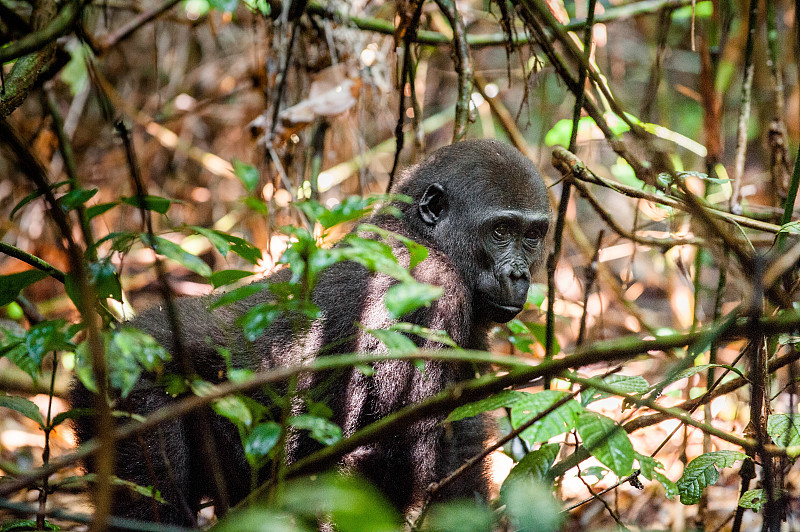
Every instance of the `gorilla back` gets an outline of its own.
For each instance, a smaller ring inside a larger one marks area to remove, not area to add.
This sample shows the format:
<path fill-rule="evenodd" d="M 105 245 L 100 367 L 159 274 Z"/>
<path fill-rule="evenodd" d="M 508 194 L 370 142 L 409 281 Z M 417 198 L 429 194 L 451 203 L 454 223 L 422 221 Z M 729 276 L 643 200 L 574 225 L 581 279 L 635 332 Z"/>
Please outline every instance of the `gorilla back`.
<path fill-rule="evenodd" d="M 515 149 L 491 139 L 460 142 L 437 151 L 424 162 L 405 171 L 391 191 L 412 197 L 411 203 L 396 202 L 403 217 L 375 213 L 367 222 L 422 243 L 429 251 L 428 257 L 410 271 L 417 280 L 444 288 L 443 297 L 401 318 L 405 322 L 444 331 L 462 348 L 485 349 L 491 324 L 508 322 L 520 312 L 526 300 L 532 270 L 542 264 L 549 214 L 545 185 L 535 166 Z M 269 300 L 268 290 L 224 308 L 208 310 L 213 298 L 179 299 L 177 305 L 184 355 L 189 356 L 200 377 L 216 383 L 227 368 L 218 347 L 230 350 L 234 367 L 260 370 L 299 363 L 323 354 L 387 351 L 384 345 L 362 329 L 388 328 L 395 323 L 382 302 L 393 281 L 383 274 L 372 273 L 354 262 L 341 262 L 322 271 L 311 296 L 321 315 L 299 335 L 285 316 L 277 319 L 254 343 L 245 342 L 235 320 L 256 304 Z M 114 515 L 192 525 L 202 497 L 222 494 L 233 504 L 250 492 L 251 474 L 236 428 L 226 419 L 206 412 L 208 433 L 198 434 L 196 423 L 175 419 L 157 430 L 118 444 L 116 472 L 122 478 L 158 488 L 169 504 L 162 507 L 147 499 L 132 499 L 129 494 L 115 498 Z M 441 417 L 422 420 L 407 430 L 359 448 L 344 457 L 340 467 L 368 478 L 400 509 L 406 511 L 421 503 L 428 485 L 444 477 L 482 449 L 490 431 L 485 418 L 479 416 L 444 426 Z M 374 421 L 441 391 L 452 383 L 474 377 L 473 365 L 428 360 L 423 371 L 407 361 L 376 362 L 369 377 L 357 369 L 300 379 L 298 389 L 327 404 L 345 437 Z M 152 378 L 145 376 L 117 407 L 144 416 L 174 400 Z M 439 494 L 441 499 L 488 497 L 488 480 L 484 466 L 475 466 Z M 149 333 L 170 352 L 177 346 L 165 312 L 153 308 L 131 322 L 134 327 Z M 285 442 L 285 457 L 289 463 L 314 451 L 320 446 L 305 435 L 291 434 Z M 92 406 L 92 395 L 76 383 L 73 392 L 73 406 Z M 79 441 L 87 441 L 94 434 L 93 421 L 85 418 L 76 423 Z M 441 349 L 435 341 L 412 337 L 420 348 Z M 208 460 L 202 441 L 216 446 L 215 460 Z M 224 480 L 215 493 L 210 487 L 214 485 L 214 464 Z M 398 243 L 393 249 L 400 259 L 408 261 L 406 248 Z M 286 270 L 274 274 L 267 282 L 285 281 Z M 259 401 L 271 406 L 266 396 L 256 396 Z"/>

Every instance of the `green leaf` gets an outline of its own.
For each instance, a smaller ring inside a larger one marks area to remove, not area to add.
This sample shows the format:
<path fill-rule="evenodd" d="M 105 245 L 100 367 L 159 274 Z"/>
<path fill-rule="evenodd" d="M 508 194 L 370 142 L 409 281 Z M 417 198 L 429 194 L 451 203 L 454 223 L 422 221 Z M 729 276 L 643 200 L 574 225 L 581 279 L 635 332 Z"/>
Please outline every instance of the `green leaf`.
<path fill-rule="evenodd" d="M 674 10 L 671 14 L 673 20 L 683 20 L 709 18 L 713 15 L 713 2 L 709 1 L 700 1 L 694 6 L 684 6 Z"/>
<path fill-rule="evenodd" d="M 546 298 L 547 289 L 546 286 L 540 283 L 531 283 L 528 293 L 527 298 L 527 303 L 533 307 L 540 308 Z"/>
<path fill-rule="evenodd" d="M 94 415 L 96 409 L 92 408 L 72 408 L 72 409 L 62 412 L 53 417 L 49 426 L 52 428 L 56 427 L 67 420 Z"/>
<path fill-rule="evenodd" d="M 162 214 L 166 214 L 172 203 L 176 203 L 178 201 L 158 196 L 148 195 L 141 196 L 122 197 L 120 198 L 121 202 L 134 207 L 152 211 Z"/>
<path fill-rule="evenodd" d="M 602 379 L 602 383 L 610 386 L 619 391 L 620 394 L 641 394 L 647 391 L 650 387 L 649 383 L 641 376 L 628 376 L 615 374 Z M 581 403 L 584 407 L 593 402 L 612 396 L 612 394 L 589 387 L 587 387 L 581 393 Z"/>
<path fill-rule="evenodd" d="M 253 166 L 234 158 L 232 161 L 234 173 L 243 184 L 248 192 L 253 192 L 259 183 L 260 177 L 259 171 Z M 238 4 L 238 0 L 210 0 L 210 4 L 219 10 L 226 12 L 232 12 Z"/>
<path fill-rule="evenodd" d="M 44 420 L 38 406 L 26 398 L 15 396 L 0 394 L 0 407 L 6 407 L 19 413 L 35 422 L 42 428 L 44 428 Z"/>
<path fill-rule="evenodd" d="M 293 515 L 287 512 L 283 512 L 267 507 L 255 506 L 238 509 L 232 509 L 213 527 L 216 532 L 239 532 L 243 531 L 254 532 L 311 532 L 319 527 L 306 526 Z"/>
<path fill-rule="evenodd" d="M 162 504 L 167 504 L 160 492 L 152 486 L 142 486 L 133 482 L 111 475 L 111 485 L 123 487 L 134 493 L 153 499 Z M 60 488 L 84 487 L 89 483 L 95 483 L 97 480 L 97 475 L 93 473 L 89 473 L 84 475 L 68 477 L 60 481 L 56 485 Z"/>
<path fill-rule="evenodd" d="M 763 503 L 764 489 L 752 489 L 745 492 L 738 501 L 738 506 L 745 508 L 751 509 L 756 512 L 760 512 L 761 507 Z"/>
<path fill-rule="evenodd" d="M 117 202 L 110 202 L 108 203 L 104 203 L 91 206 L 86 209 L 86 216 L 88 220 L 90 220 L 98 216 L 103 214 L 113 208 L 120 204 Z"/>
<path fill-rule="evenodd" d="M 510 390 L 502 390 L 496 394 L 481 400 L 456 407 L 444 421 L 451 422 L 466 418 L 475 416 L 482 413 L 491 411 L 505 407 L 509 407 L 525 397 L 526 393 Z"/>
<path fill-rule="evenodd" d="M 730 467 L 737 461 L 744 460 L 747 456 L 740 452 L 728 450 L 710 452 L 699 456 L 687 464 L 681 477 L 676 484 L 682 504 L 686 505 L 698 503 L 704 488 L 717 482 L 720 474 L 718 468 Z"/>
<path fill-rule="evenodd" d="M 357 532 L 396 532 L 403 529 L 395 509 L 381 495 L 374 487 L 365 482 L 350 475 L 340 475 L 324 473 L 288 482 L 278 496 L 277 501 L 278 507 L 299 516 L 305 517 L 312 525 L 314 530 L 318 530 L 320 515 L 333 524 L 335 530 Z M 236 530 L 245 530 L 239 526 Z"/>
<path fill-rule="evenodd" d="M 390 353 L 400 355 L 415 353 L 418 349 L 417 345 L 409 338 L 402 333 L 395 331 L 380 329 L 365 329 L 365 331 L 379 340 L 387 347 Z"/>
<path fill-rule="evenodd" d="M 483 532 L 495 529 L 496 519 L 493 511 L 488 506 L 481 504 L 476 504 L 472 501 L 464 500 L 434 504 L 426 516 L 423 530 L 428 532 L 433 531 L 462 532 Z"/>
<path fill-rule="evenodd" d="M 528 353 L 532 352 L 532 341 L 527 337 L 532 336 L 540 345 L 544 346 L 546 341 L 546 325 L 533 322 L 524 322 L 518 319 L 515 319 L 508 323 L 508 327 L 512 334 L 508 340 L 520 350 Z M 552 345 L 553 353 L 558 354 L 561 348 L 557 340 L 554 335 Z"/>
<path fill-rule="evenodd" d="M 158 236 L 151 238 L 149 234 L 141 234 L 142 241 L 152 246 L 156 252 L 177 262 L 188 269 L 204 277 L 209 277 L 212 273 L 210 267 L 201 258 L 186 251 L 180 246 L 170 241 Z"/>
<path fill-rule="evenodd" d="M 256 213 L 265 216 L 265 217 L 269 215 L 269 208 L 267 204 L 257 198 L 253 197 L 248 197 L 243 200 L 246 206 L 252 210 Z"/>
<path fill-rule="evenodd" d="M 596 482 L 603 479 L 608 473 L 610 471 L 604 467 L 598 466 L 592 466 L 582 469 L 579 473 L 580 477 L 584 478 L 592 476 L 596 478 Z"/>
<path fill-rule="evenodd" d="M 654 477 L 665 489 L 665 496 L 669 499 L 673 499 L 679 492 L 676 484 L 667 477 L 661 472 L 655 471 L 654 473 Z"/>
<path fill-rule="evenodd" d="M 231 244 L 231 250 L 250 263 L 256 265 L 262 258 L 262 252 L 258 247 L 242 238 L 219 231 L 214 231 L 218 234 L 223 235 Z"/>
<path fill-rule="evenodd" d="M 571 399 L 531 425 L 528 429 L 522 432 L 520 436 L 531 446 L 539 442 L 545 442 L 551 438 L 574 428 L 578 416 L 584 409 L 575 400 Z M 552 390 L 546 390 L 536 393 L 519 392 L 525 394 L 511 406 L 511 416 L 512 426 L 516 429 L 546 410 L 569 394 L 565 392 Z"/>
<path fill-rule="evenodd" d="M 247 277 L 254 275 L 254 272 L 234 269 L 230 269 L 228 270 L 224 270 L 212 273 L 209 279 L 214 288 L 218 288 L 235 282 Z"/>
<path fill-rule="evenodd" d="M 608 467 L 619 477 L 629 475 L 632 471 L 634 454 L 633 447 L 626 432 L 612 419 L 592 411 L 586 411 L 578 417 L 576 425 L 577 430 L 586 449 L 602 463 Z"/>
<path fill-rule="evenodd" d="M 410 270 L 427 258 L 428 252 L 426 247 L 407 237 L 372 224 L 361 224 L 358 229 L 359 232 L 367 232 L 374 233 L 380 236 L 384 239 L 393 239 L 403 244 L 409 253 L 409 264 L 408 269 Z"/>
<path fill-rule="evenodd" d="M 222 256 L 227 256 L 230 250 L 230 246 L 228 240 L 213 230 L 197 226 L 190 226 L 191 229 L 204 236 L 217 250 Z"/>
<path fill-rule="evenodd" d="M 635 452 L 634 455 L 639 464 L 641 474 L 648 480 L 653 480 L 653 475 L 656 468 L 664 469 L 664 466 L 659 461 L 652 457 Z"/>
<path fill-rule="evenodd" d="M 139 196 L 126 197 L 122 197 L 121 201 L 126 204 L 135 207 L 156 212 L 160 214 L 166 214 L 172 203 L 176 203 L 178 201 L 158 196 L 146 195 L 140 198 Z"/>
<path fill-rule="evenodd" d="M 504 497 L 510 489 L 514 489 L 515 484 L 523 482 L 547 484 L 551 481 L 548 478 L 548 473 L 558 454 L 560 448 L 559 444 L 544 444 L 539 449 L 527 453 L 510 471 L 501 488 L 501 497 Z"/>
<path fill-rule="evenodd" d="M 149 372 L 159 372 L 163 370 L 165 363 L 171 361 L 171 354 L 164 349 L 151 335 L 129 326 L 124 326 L 113 333 L 113 338 L 109 348 L 111 361 L 118 357 L 134 358 L 139 365 Z"/>
<path fill-rule="evenodd" d="M 552 531 L 561 530 L 561 526 L 565 516 L 562 512 L 560 505 L 553 496 L 552 486 L 529 480 L 515 482 L 507 487 L 501 496 L 501 501 L 505 506 L 505 511 L 512 525 L 512 530 L 525 531 Z"/>
<path fill-rule="evenodd" d="M 342 432 L 340 427 L 334 423 L 324 418 L 307 414 L 300 415 L 291 417 L 289 421 L 292 426 L 298 429 L 310 431 L 310 436 L 315 440 L 325 445 L 331 445 L 340 440 L 342 436 Z"/>
<path fill-rule="evenodd" d="M 767 432 L 775 444 L 783 448 L 800 445 L 800 416 L 796 414 L 795 415 L 783 414 L 771 414 L 767 421 Z"/>
<path fill-rule="evenodd" d="M 16 204 L 9 215 L 9 219 L 13 219 L 15 214 L 22 208 L 29 203 L 42 195 L 38 189 L 31 193 L 26 196 Z M 50 185 L 49 188 L 52 192 L 53 191 L 63 186 L 72 182 L 71 180 L 66 180 Z"/>
<path fill-rule="evenodd" d="M 409 281 L 396 284 L 387 290 L 384 301 L 389 312 L 390 317 L 397 318 L 404 316 L 417 309 L 424 306 L 429 306 L 431 302 L 441 297 L 444 291 L 442 287 L 435 286 L 414 281 Z"/>
<path fill-rule="evenodd" d="M 210 304 L 210 309 L 212 309 L 231 304 L 254 295 L 268 288 L 270 286 L 266 283 L 252 283 L 237 288 L 218 297 L 214 302 Z"/>
<path fill-rule="evenodd" d="M 662 389 L 667 385 L 692 376 L 699 373 L 706 371 L 710 368 L 723 368 L 731 371 L 744 378 L 746 378 L 742 372 L 733 366 L 722 364 L 703 364 L 701 365 L 693 366 L 677 373 L 669 377 L 660 383 L 659 383 L 654 386 Z"/>
<path fill-rule="evenodd" d="M 426 340 L 438 343 L 451 348 L 458 349 L 458 346 L 450 337 L 445 330 L 435 330 L 406 322 L 398 322 L 390 326 L 389 330 L 402 332 L 415 335 Z"/>
<path fill-rule="evenodd" d="M 255 341 L 282 313 L 281 308 L 273 303 L 261 303 L 254 306 L 242 316 L 236 320 L 236 323 L 242 327 L 245 337 L 250 341 Z"/>
<path fill-rule="evenodd" d="M 75 189 L 69 191 L 57 199 L 62 208 L 68 211 L 81 206 L 97 194 L 98 189 L 87 190 L 83 189 Z"/>
<path fill-rule="evenodd" d="M 227 396 L 220 399 L 213 401 L 212 406 L 213 410 L 218 414 L 228 419 L 241 429 L 245 429 L 251 426 L 253 422 L 252 414 L 244 401 L 239 396 Z"/>
<path fill-rule="evenodd" d="M 117 271 L 115 267 L 108 258 L 89 263 L 89 273 L 91 277 L 91 281 L 99 298 L 112 298 L 117 301 L 122 302 L 122 290 Z"/>
<path fill-rule="evenodd" d="M 374 205 L 386 200 L 387 195 L 378 195 L 365 197 L 354 195 L 346 198 L 329 209 L 318 202 L 313 200 L 306 200 L 297 204 L 298 208 L 304 212 L 310 221 L 316 221 L 326 229 L 329 229 L 337 225 L 359 219 L 365 216 L 371 212 Z"/>
<path fill-rule="evenodd" d="M 40 366 L 43 358 L 48 352 L 53 351 L 67 349 L 73 349 L 75 346 L 67 341 L 65 331 L 65 320 L 52 320 L 40 323 L 30 328 L 27 332 L 25 338 L 25 347 L 29 356 L 36 364 Z"/>
<path fill-rule="evenodd" d="M 8 520 L 4 520 L 2 524 L 0 524 L 0 532 L 25 532 L 35 530 L 39 530 L 36 520 L 28 519 L 12 519 Z M 61 530 L 61 528 L 45 519 L 44 524 L 44 530 L 51 530 L 56 531 Z"/>
<path fill-rule="evenodd" d="M 258 247 L 239 237 L 217 230 L 208 229 L 196 226 L 191 226 L 191 228 L 208 239 L 213 246 L 218 250 L 221 255 L 226 256 L 231 250 L 252 264 L 257 264 L 262 257 L 262 252 Z"/>
<path fill-rule="evenodd" d="M 23 289 L 48 276 L 48 273 L 35 269 L 31 269 L 19 273 L 4 275 L 0 276 L 0 306 L 6 305 L 14 301 L 22 291 Z"/>
<path fill-rule="evenodd" d="M 270 421 L 256 425 L 244 442 L 245 453 L 248 461 L 255 470 L 260 469 L 264 462 L 264 460 L 280 439 L 281 431 L 281 426 L 277 423 Z"/>
<path fill-rule="evenodd" d="M 0 329 L 0 340 L 3 342 L 0 345 L 0 357 L 6 357 L 14 364 L 35 380 L 38 376 L 40 372 L 40 365 L 35 362 L 28 354 L 25 348 L 24 336 L 24 332 L 19 335 L 13 333 L 12 331 Z"/>

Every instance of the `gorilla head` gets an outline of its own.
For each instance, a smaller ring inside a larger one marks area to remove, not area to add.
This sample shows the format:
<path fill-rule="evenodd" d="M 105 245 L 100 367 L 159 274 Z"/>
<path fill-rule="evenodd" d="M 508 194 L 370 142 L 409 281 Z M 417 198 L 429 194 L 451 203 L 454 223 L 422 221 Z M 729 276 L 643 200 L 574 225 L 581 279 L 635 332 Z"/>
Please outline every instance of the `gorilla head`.
<path fill-rule="evenodd" d="M 532 270 L 541 264 L 544 254 L 544 243 L 550 220 L 546 187 L 536 166 L 517 150 L 498 141 L 485 139 L 462 142 L 442 148 L 421 164 L 406 171 L 391 191 L 411 196 L 414 202 L 399 206 L 404 213 L 404 223 L 448 256 L 460 271 L 468 293 L 473 295 L 473 319 L 477 322 L 507 323 L 520 312 L 526 300 Z"/>

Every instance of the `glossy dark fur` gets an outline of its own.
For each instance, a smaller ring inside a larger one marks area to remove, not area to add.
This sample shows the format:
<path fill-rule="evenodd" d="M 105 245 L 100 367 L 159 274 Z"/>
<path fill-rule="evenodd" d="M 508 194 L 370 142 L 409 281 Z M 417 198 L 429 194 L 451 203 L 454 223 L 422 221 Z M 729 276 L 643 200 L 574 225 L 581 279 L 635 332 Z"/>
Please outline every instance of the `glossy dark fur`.
<path fill-rule="evenodd" d="M 445 287 L 440 300 L 405 317 L 404 321 L 446 331 L 460 347 L 485 350 L 488 332 L 493 323 L 509 321 L 524 305 L 532 269 L 541 264 L 549 216 L 545 187 L 534 165 L 514 149 L 495 141 L 466 141 L 440 150 L 425 162 L 408 170 L 392 190 L 413 197 L 413 204 L 398 203 L 403 219 L 378 214 L 367 221 L 420 242 L 429 249 L 429 257 L 411 272 L 418 280 Z M 297 337 L 286 319 L 279 319 L 254 344 L 246 344 L 233 321 L 252 306 L 268 298 L 268 290 L 235 305 L 209 312 L 207 305 L 213 298 L 182 299 L 177 302 L 186 353 L 192 357 L 196 370 L 205 380 L 218 381 L 225 367 L 212 345 L 225 345 L 232 349 L 236 366 L 262 370 L 301 362 L 315 356 L 321 347 L 351 337 L 326 353 L 383 352 L 387 349 L 375 338 L 360 331 L 355 322 L 370 328 L 385 328 L 392 324 L 382 300 L 392 281 L 384 275 L 373 275 L 354 263 L 340 263 L 323 272 L 312 295 L 323 316 Z M 426 419 L 394 436 L 353 451 L 342 460 L 342 467 L 370 479 L 402 511 L 420 503 L 428 484 L 439 479 L 482 450 L 489 433 L 486 419 L 478 416 L 445 426 L 440 418 Z M 211 495 L 208 468 L 187 421 L 174 421 L 140 439 L 123 442 L 118 448 L 117 475 L 144 485 L 155 484 L 172 505 L 156 507 L 149 499 L 134 500 L 127 492 L 115 498 L 115 515 L 191 525 L 201 497 Z M 341 426 L 345 436 L 398 409 L 439 392 L 449 384 L 475 376 L 473 366 L 429 361 L 424 373 L 408 362 L 390 361 L 375 364 L 372 377 L 353 369 L 334 376 L 318 375 L 300 381 L 300 389 L 311 390 L 334 411 L 333 421 Z M 209 414 L 211 431 L 230 501 L 235 503 L 250 491 L 250 474 L 235 427 L 223 418 Z M 145 377 L 119 408 L 145 415 L 173 400 Z M 487 498 L 488 481 L 484 467 L 477 466 L 454 482 L 440 498 Z M 167 350 L 174 350 L 174 335 L 165 312 L 153 308 L 131 323 L 155 337 Z M 319 448 L 311 439 L 294 435 L 287 443 L 287 457 L 290 462 Z M 78 385 L 73 394 L 74 406 L 92 406 L 91 395 Z M 86 441 L 94 434 L 90 419 L 77 423 L 79 441 Z M 442 345 L 414 338 L 421 347 L 436 349 Z M 396 254 L 407 262 L 404 246 L 396 245 Z M 286 272 L 278 272 L 272 280 L 286 280 Z M 320 397 L 318 384 L 327 382 Z"/>

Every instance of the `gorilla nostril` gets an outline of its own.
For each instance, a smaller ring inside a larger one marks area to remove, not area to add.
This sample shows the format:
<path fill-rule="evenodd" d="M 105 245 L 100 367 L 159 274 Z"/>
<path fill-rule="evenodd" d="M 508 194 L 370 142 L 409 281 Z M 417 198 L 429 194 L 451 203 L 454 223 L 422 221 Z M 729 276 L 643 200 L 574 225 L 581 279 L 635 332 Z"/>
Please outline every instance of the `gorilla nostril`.
<path fill-rule="evenodd" d="M 530 273 L 526 265 L 519 263 L 512 263 L 509 269 L 509 277 L 513 280 L 519 280 L 523 279 L 528 281 L 530 277 Z"/>

